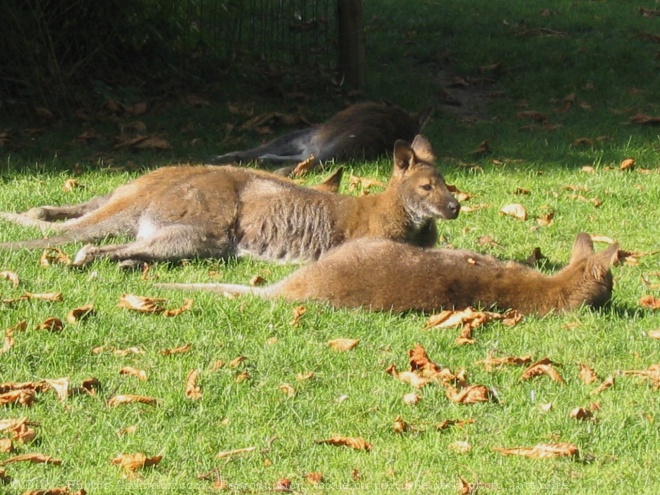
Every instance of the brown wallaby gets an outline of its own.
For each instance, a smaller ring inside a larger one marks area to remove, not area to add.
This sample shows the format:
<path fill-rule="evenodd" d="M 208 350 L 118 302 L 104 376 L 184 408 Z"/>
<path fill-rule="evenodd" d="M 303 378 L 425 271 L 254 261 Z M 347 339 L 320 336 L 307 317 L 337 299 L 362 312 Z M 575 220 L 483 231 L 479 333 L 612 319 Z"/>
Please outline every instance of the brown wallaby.
<path fill-rule="evenodd" d="M 278 283 L 263 288 L 228 284 L 158 284 L 168 288 L 207 290 L 233 294 L 249 293 L 266 298 L 282 298 L 293 301 L 310 300 L 325 301 L 336 307 L 361 307 L 372 310 L 402 312 L 409 310 L 427 312 L 442 309 L 463 309 L 470 306 L 485 307 L 497 306 L 501 309 L 515 309 L 522 313 L 544 314 L 558 310 L 573 310 L 583 306 L 599 307 L 610 300 L 613 284 L 610 268 L 619 253 L 617 244 L 595 254 L 589 234 L 581 233 L 576 237 L 569 265 L 553 276 L 547 276 L 521 263 L 501 261 L 493 257 L 463 250 L 439 249 L 424 249 L 384 239 L 359 239 L 335 248 L 318 261 L 302 267 Z"/>
<path fill-rule="evenodd" d="M 433 246 L 437 238 L 435 219 L 456 219 L 460 208 L 433 162 L 434 158 L 430 143 L 422 136 L 417 136 L 411 145 L 400 140 L 395 143 L 393 172 L 386 190 L 379 194 L 356 197 L 300 186 L 287 179 L 263 171 L 231 166 L 197 166 L 163 167 L 117 188 L 110 194 L 94 198 L 82 204 L 61 207 L 49 206 L 34 208 L 23 214 L 0 213 L 0 217 L 22 225 L 63 232 L 53 238 L 1 243 L 0 249 L 40 248 L 78 241 L 89 242 L 110 236 L 127 235 L 135 240 L 127 243 L 98 246 L 87 245 L 78 252 L 73 265 L 81 267 L 99 256 L 130 265 L 140 262 L 249 255 L 268 260 L 296 261 L 316 259 L 329 249 L 351 239 L 362 237 L 382 237 L 424 246 Z"/>
<path fill-rule="evenodd" d="M 411 114 L 390 103 L 367 102 L 355 104 L 336 114 L 326 122 L 317 126 L 291 132 L 261 146 L 244 151 L 236 151 L 218 156 L 213 161 L 220 164 L 238 162 L 259 161 L 280 163 L 285 162 L 300 162 L 308 159 L 313 155 L 315 163 L 333 160 L 338 163 L 355 159 L 373 159 L 390 151 L 393 143 L 398 139 L 409 141 L 420 132 L 432 113 L 432 109 L 428 108 L 418 113 Z"/>

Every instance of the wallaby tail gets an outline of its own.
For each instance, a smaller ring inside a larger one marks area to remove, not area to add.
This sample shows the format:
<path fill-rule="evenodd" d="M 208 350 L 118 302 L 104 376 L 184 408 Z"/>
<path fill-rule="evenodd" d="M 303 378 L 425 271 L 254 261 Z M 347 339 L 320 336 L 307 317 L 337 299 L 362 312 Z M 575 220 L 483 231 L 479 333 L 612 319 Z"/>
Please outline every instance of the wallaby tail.
<path fill-rule="evenodd" d="M 261 160 L 274 162 L 303 161 L 309 157 L 309 151 L 314 143 L 312 141 L 315 128 L 306 128 L 288 133 L 270 142 L 255 148 L 243 151 L 236 151 L 214 157 L 212 161 L 217 164 L 223 164 L 237 162 L 246 162 L 256 160 Z"/>
<path fill-rule="evenodd" d="M 235 284 L 209 283 L 157 283 L 156 287 L 179 290 L 195 290 L 210 291 L 226 295 L 235 296 L 249 294 L 264 298 L 269 298 L 274 295 L 271 287 L 257 287 Z"/>

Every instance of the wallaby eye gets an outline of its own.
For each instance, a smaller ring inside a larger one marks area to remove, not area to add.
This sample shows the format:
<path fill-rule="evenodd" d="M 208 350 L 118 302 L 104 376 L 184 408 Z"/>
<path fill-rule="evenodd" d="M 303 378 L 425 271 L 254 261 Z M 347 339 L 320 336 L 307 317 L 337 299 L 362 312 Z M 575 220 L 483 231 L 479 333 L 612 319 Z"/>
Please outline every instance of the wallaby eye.
<path fill-rule="evenodd" d="M 431 191 L 433 188 L 432 184 L 428 183 L 427 184 L 423 184 L 419 186 L 422 190 L 427 191 Z"/>

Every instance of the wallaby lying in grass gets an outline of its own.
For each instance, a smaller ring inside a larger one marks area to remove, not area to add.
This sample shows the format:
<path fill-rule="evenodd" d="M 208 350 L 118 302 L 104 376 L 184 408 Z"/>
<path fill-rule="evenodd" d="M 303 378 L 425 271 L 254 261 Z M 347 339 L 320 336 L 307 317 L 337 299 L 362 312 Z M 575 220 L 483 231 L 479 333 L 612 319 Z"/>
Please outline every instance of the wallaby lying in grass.
<path fill-rule="evenodd" d="M 110 194 L 94 198 L 82 204 L 61 207 L 49 206 L 34 208 L 23 214 L 0 213 L 0 217 L 22 225 L 63 232 L 53 238 L 2 243 L 0 249 L 40 248 L 78 241 L 89 242 L 110 236 L 127 235 L 135 240 L 124 244 L 82 247 L 73 263 L 80 267 L 99 257 L 104 257 L 130 265 L 141 262 L 250 255 L 263 259 L 289 261 L 316 259 L 329 249 L 351 239 L 362 237 L 382 237 L 424 246 L 433 246 L 437 238 L 435 219 L 456 219 L 460 208 L 433 162 L 434 158 L 429 142 L 422 136 L 417 136 L 411 145 L 400 140 L 395 143 L 393 174 L 387 187 L 383 193 L 358 197 L 307 188 L 267 172 L 232 166 L 198 166 L 164 167 L 117 188 Z"/>
<path fill-rule="evenodd" d="M 254 160 L 279 163 L 286 162 L 301 162 L 308 159 L 313 155 L 315 162 L 333 160 L 340 162 L 356 159 L 372 159 L 389 152 L 393 143 L 398 139 L 411 141 L 421 130 L 433 111 L 429 108 L 419 113 L 409 114 L 397 106 L 387 103 L 366 102 L 353 105 L 331 117 L 328 121 L 317 126 L 291 132 L 261 146 L 244 151 L 236 151 L 218 156 L 212 161 L 219 163 L 247 162 Z"/>
<path fill-rule="evenodd" d="M 617 258 L 618 245 L 613 245 L 595 254 L 589 234 L 581 233 L 576 237 L 569 265 L 553 276 L 547 276 L 521 263 L 501 261 L 493 257 L 463 250 L 439 249 L 423 249 L 383 239 L 363 239 L 352 241 L 334 249 L 318 261 L 300 268 L 278 283 L 263 288 L 228 284 L 158 284 L 168 288 L 206 290 L 234 294 L 252 294 L 266 298 L 283 298 L 291 301 L 312 300 L 325 301 L 336 307 L 360 307 L 372 310 L 402 312 L 410 310 L 428 312 L 441 309 L 496 306 L 502 309 L 515 309 L 522 313 L 544 314 L 558 310 L 573 310 L 583 306 L 599 307 L 610 300 L 613 285 L 610 267 Z"/>

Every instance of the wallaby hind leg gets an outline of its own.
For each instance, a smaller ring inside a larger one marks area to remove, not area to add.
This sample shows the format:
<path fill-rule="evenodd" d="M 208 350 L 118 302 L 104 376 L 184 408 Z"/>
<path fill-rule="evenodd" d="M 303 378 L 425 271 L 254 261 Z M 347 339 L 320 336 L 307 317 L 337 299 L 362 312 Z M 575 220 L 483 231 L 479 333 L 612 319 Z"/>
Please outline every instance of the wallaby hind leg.
<path fill-rule="evenodd" d="M 229 234 L 225 233 L 215 233 L 211 230 L 202 228 L 192 225 L 174 225 L 159 228 L 148 237 L 138 239 L 130 243 L 98 246 L 94 245 L 86 245 L 77 253 L 72 266 L 83 267 L 98 258 L 107 258 L 113 261 L 119 261 L 126 265 L 137 262 L 171 261 L 194 258 L 223 258 L 230 254 Z"/>
<path fill-rule="evenodd" d="M 80 204 L 60 206 L 44 206 L 32 208 L 24 213 L 23 215 L 33 219 L 49 222 L 78 218 L 105 205 L 110 200 L 110 194 L 102 196 L 99 196 Z"/>

